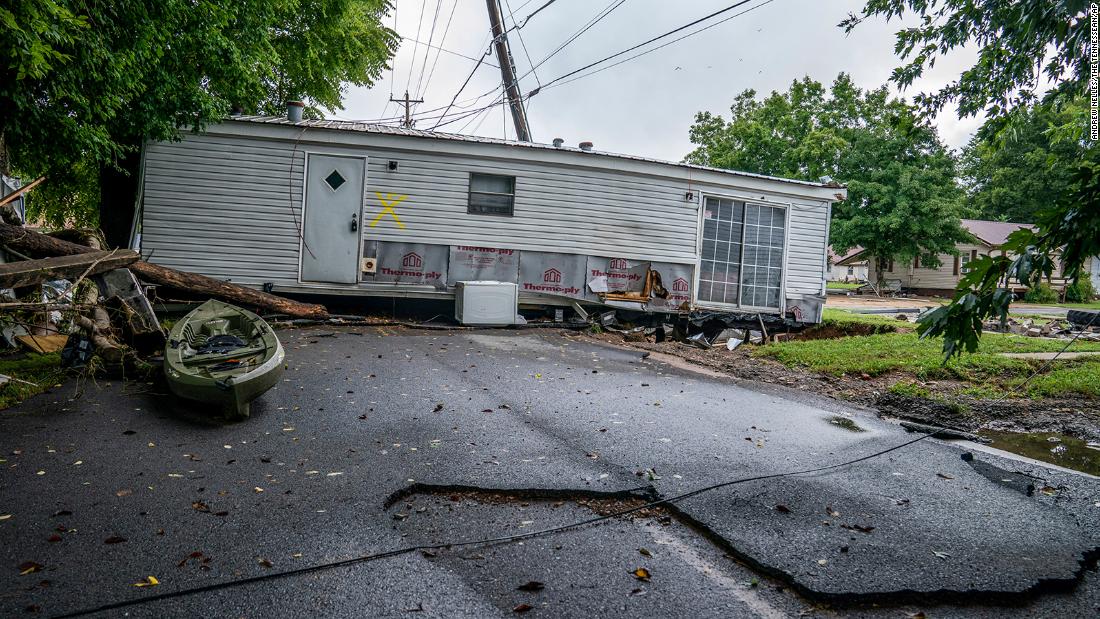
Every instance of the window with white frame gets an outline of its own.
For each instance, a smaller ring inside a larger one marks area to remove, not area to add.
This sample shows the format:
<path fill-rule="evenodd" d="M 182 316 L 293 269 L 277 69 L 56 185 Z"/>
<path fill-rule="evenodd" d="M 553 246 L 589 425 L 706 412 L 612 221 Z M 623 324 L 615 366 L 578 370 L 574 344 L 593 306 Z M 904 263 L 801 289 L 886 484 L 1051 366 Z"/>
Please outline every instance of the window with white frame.
<path fill-rule="evenodd" d="M 785 212 L 783 208 L 718 198 L 707 197 L 704 202 L 700 276 L 698 301 L 743 306 L 778 308 L 780 303 L 783 251 L 785 239 Z"/>

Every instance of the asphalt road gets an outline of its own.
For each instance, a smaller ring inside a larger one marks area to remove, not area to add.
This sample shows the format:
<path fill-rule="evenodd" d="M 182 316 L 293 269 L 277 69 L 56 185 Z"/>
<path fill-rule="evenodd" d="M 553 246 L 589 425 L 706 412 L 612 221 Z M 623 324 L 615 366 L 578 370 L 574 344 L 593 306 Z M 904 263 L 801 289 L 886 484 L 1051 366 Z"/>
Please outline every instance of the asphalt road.
<path fill-rule="evenodd" d="M 289 368 L 282 383 L 256 403 L 248 421 L 226 426 L 171 398 L 159 384 L 71 381 L 0 415 L 0 615 L 53 616 L 120 602 L 140 602 L 100 616 L 296 617 L 301 616 L 720 616 L 895 616 L 920 612 L 938 616 L 1094 616 L 1100 613 L 1100 588 L 1095 568 L 1100 539 L 1100 481 L 985 453 L 930 439 L 841 469 L 730 485 L 657 510 L 522 541 L 455 546 L 275 577 L 281 573 L 417 545 L 462 542 L 537 531 L 724 481 L 831 465 L 873 454 L 915 438 L 892 423 L 799 392 L 747 385 L 642 358 L 638 353 L 542 331 L 420 331 L 376 328 L 283 330 Z M 137 588 L 152 575 L 160 584 Z"/>

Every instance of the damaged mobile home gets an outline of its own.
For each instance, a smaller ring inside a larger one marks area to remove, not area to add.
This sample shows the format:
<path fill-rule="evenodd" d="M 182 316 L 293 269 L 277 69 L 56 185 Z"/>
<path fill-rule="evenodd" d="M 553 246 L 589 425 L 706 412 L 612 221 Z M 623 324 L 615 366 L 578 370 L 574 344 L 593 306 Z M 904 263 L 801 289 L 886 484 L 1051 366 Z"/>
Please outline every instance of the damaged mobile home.
<path fill-rule="evenodd" d="M 335 120 L 293 122 L 281 117 L 233 117 L 198 134 L 182 134 L 179 141 L 148 143 L 143 155 L 141 203 L 134 231 L 143 256 L 153 263 L 275 292 L 368 295 L 419 298 L 454 298 L 463 281 L 506 282 L 520 305 L 565 306 L 604 305 L 654 312 L 716 311 L 750 313 L 808 323 L 819 322 L 823 304 L 830 205 L 846 195 L 841 187 L 593 151 L 588 142 L 577 148 L 509 141 Z"/>

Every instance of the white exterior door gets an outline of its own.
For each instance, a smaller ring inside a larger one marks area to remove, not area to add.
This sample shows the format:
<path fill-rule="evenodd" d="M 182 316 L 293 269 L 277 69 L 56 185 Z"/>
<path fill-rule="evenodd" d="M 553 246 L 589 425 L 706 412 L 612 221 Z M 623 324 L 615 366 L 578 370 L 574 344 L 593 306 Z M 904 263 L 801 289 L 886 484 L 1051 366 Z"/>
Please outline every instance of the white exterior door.
<path fill-rule="evenodd" d="M 310 154 L 307 159 L 307 167 L 301 255 L 301 280 L 311 282 L 356 283 L 358 279 L 358 260 L 361 242 L 362 215 L 365 175 L 365 158 Z"/>

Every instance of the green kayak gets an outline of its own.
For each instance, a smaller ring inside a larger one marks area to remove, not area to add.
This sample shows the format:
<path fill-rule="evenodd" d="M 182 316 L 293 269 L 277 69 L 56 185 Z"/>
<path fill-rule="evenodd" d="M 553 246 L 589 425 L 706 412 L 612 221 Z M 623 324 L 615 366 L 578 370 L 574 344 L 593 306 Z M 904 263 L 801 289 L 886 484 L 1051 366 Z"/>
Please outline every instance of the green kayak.
<path fill-rule="evenodd" d="M 220 406 L 229 419 L 242 419 L 248 416 L 250 402 L 278 383 L 284 368 L 284 350 L 273 330 L 263 319 L 251 312 L 217 300 L 208 300 L 175 324 L 170 332 L 165 352 L 165 373 L 172 392 L 181 398 Z"/>

